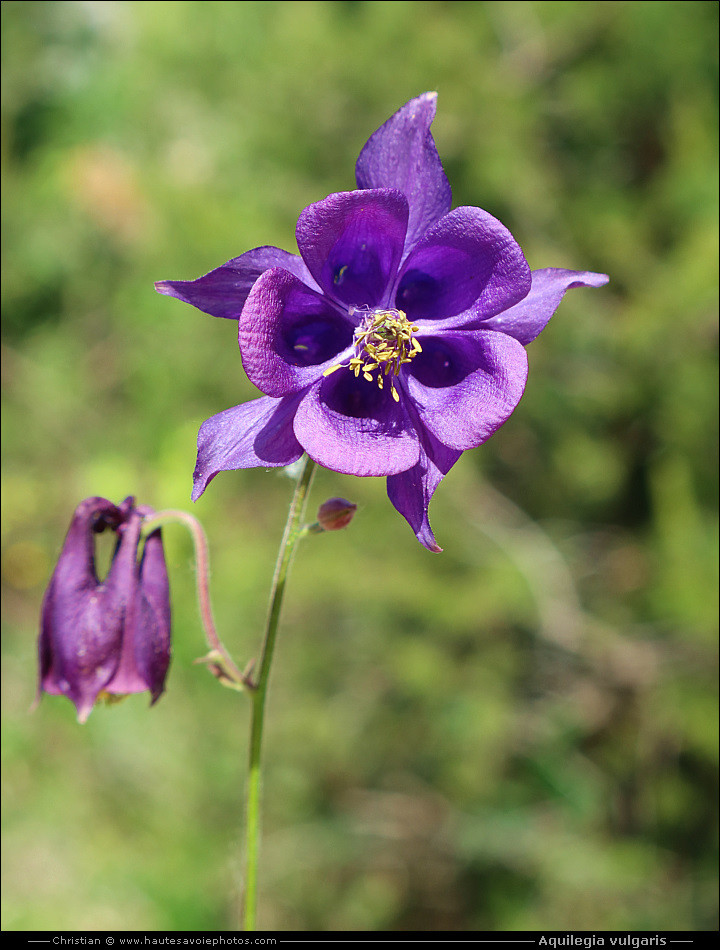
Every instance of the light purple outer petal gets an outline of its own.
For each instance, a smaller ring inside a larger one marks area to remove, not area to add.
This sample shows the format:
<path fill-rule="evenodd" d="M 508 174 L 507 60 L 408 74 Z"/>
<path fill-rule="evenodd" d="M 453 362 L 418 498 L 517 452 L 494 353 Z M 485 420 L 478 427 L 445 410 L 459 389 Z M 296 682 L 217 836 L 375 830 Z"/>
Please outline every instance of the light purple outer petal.
<path fill-rule="evenodd" d="M 252 286 L 260 275 L 270 268 L 281 267 L 290 272 L 309 286 L 318 289 L 301 257 L 272 246 L 263 246 L 249 251 L 195 280 L 189 281 L 161 281 L 154 284 L 158 293 L 175 297 L 213 316 L 238 320 Z"/>
<path fill-rule="evenodd" d="M 431 498 L 439 483 L 461 456 L 462 452 L 451 449 L 439 442 L 428 432 L 421 432 L 420 458 L 417 464 L 407 471 L 388 477 L 387 482 L 388 497 L 395 508 L 407 520 L 420 543 L 433 553 L 439 553 L 443 550 L 437 543 L 429 523 L 428 510 Z"/>
<path fill-rule="evenodd" d="M 281 352 L 280 332 L 283 319 L 299 314 L 304 310 L 309 317 L 314 312 L 325 316 L 326 322 L 333 318 L 339 325 L 346 319 L 348 328 L 345 348 L 352 342 L 352 325 L 346 317 L 335 310 L 325 297 L 313 291 L 287 271 L 277 268 L 266 272 L 258 279 L 250 294 L 239 325 L 239 344 L 245 371 L 252 383 L 268 396 L 281 397 L 302 390 L 322 376 L 323 371 L 337 362 L 338 349 L 333 350 L 325 361 L 308 365 L 293 365 Z"/>
<path fill-rule="evenodd" d="M 573 287 L 601 287 L 608 283 L 609 277 L 605 274 L 575 271 L 553 268 L 548 268 L 532 272 L 532 286 L 526 298 L 506 311 L 474 325 L 486 329 L 499 331 L 512 337 L 524 345 L 533 341 L 545 327 L 558 307 L 565 292 Z"/>
<path fill-rule="evenodd" d="M 394 403 L 387 387 L 382 394 L 379 410 L 374 415 L 350 416 L 337 411 L 328 402 L 332 397 L 334 387 L 343 384 L 340 374 L 348 370 L 339 371 L 311 387 L 300 402 L 294 421 L 295 434 L 308 455 L 323 466 L 337 472 L 359 476 L 383 476 L 406 470 L 417 463 L 419 451 L 418 437 L 402 403 Z"/>
<path fill-rule="evenodd" d="M 198 452 L 192 497 L 195 502 L 200 497 L 209 483 L 219 472 L 254 467 L 278 467 L 288 465 L 300 458 L 303 451 L 293 432 L 292 421 L 300 396 L 280 398 L 262 397 L 224 411 L 210 418 L 201 426 L 198 437 Z"/>
<path fill-rule="evenodd" d="M 432 351 L 433 340 L 425 340 L 423 352 L 409 368 L 406 383 L 410 396 L 423 423 L 442 443 L 453 449 L 462 451 L 479 446 L 493 435 L 508 419 L 521 399 L 527 379 L 528 364 L 526 351 L 518 342 L 501 333 L 484 331 L 467 331 L 455 334 L 444 334 L 440 341 L 449 356 L 466 375 L 451 385 L 442 385 L 442 375 L 438 374 L 437 384 L 427 384 L 433 374 L 420 372 L 421 360 Z"/>
<path fill-rule="evenodd" d="M 508 229 L 489 213 L 474 207 L 460 207 L 447 214 L 425 234 L 405 262 L 397 286 L 396 306 L 406 312 L 410 321 L 439 320 L 456 315 L 471 307 L 474 313 L 492 316 L 515 304 L 526 296 L 531 286 L 531 273 L 521 249 Z"/>
<path fill-rule="evenodd" d="M 427 229 L 449 211 L 451 206 L 451 189 L 440 160 L 430 129 L 436 110 L 437 92 L 428 92 L 410 101 L 391 117 L 372 135 L 363 148 L 356 164 L 356 177 L 358 188 L 396 188 L 408 198 L 410 214 L 404 254 L 408 253 Z"/>
<path fill-rule="evenodd" d="M 408 205 L 404 195 L 393 189 L 372 190 L 337 193 L 307 207 L 300 215 L 296 229 L 298 248 L 313 277 L 328 296 L 343 305 L 376 306 L 384 302 L 400 263 L 408 222 Z"/>

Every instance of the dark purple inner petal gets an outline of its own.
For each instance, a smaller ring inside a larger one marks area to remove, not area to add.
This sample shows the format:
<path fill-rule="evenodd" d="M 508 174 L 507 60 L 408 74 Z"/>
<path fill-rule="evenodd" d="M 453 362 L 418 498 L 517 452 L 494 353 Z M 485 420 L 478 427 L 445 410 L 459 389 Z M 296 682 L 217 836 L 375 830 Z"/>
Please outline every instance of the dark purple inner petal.
<path fill-rule="evenodd" d="M 470 255 L 464 248 L 431 246 L 417 249 L 413 255 L 413 266 L 406 271 L 400 282 L 396 298 L 396 306 L 405 311 L 411 320 L 447 317 L 461 311 L 474 302 L 480 294 L 492 274 L 493 261 L 479 259 L 479 255 Z"/>
<path fill-rule="evenodd" d="M 347 228 L 331 249 L 327 260 L 322 269 L 322 285 L 330 288 L 334 297 L 347 305 L 365 305 L 373 306 L 380 303 L 386 288 L 388 276 L 392 271 L 396 249 L 392 244 L 384 244 L 374 215 L 358 216 L 349 222 Z"/>
<path fill-rule="evenodd" d="M 239 343 L 244 367 L 249 379 L 266 395 L 281 397 L 301 390 L 321 377 L 323 362 L 327 367 L 339 361 L 338 355 L 350 346 L 354 324 L 344 309 L 309 288 L 289 272 L 278 268 L 267 271 L 257 280 L 248 298 L 239 322 Z"/>
<path fill-rule="evenodd" d="M 296 232 L 298 246 L 308 268 L 327 296 L 346 307 L 387 305 L 387 297 L 400 263 L 407 226 L 408 206 L 405 196 L 392 188 L 334 194 L 306 208 L 299 217 Z"/>
<path fill-rule="evenodd" d="M 525 297 L 530 287 L 530 271 L 521 250 L 508 230 L 488 213 L 476 208 L 457 208 L 446 215 L 425 234 L 410 254 L 401 273 L 396 296 L 396 306 L 405 311 L 411 321 L 450 318 L 474 306 L 478 313 L 489 316 L 507 308 Z"/>
<path fill-rule="evenodd" d="M 462 451 L 482 444 L 508 419 L 521 398 L 527 377 L 527 355 L 521 344 L 502 333 L 490 331 L 460 331 L 440 337 L 420 337 L 423 350 L 407 369 L 406 389 L 425 427 L 441 443 L 450 449 Z"/>
<path fill-rule="evenodd" d="M 281 320 L 276 341 L 277 352 L 290 364 L 296 366 L 308 366 L 320 364 L 346 349 L 352 342 L 353 333 L 352 326 L 335 312 L 328 309 L 321 312 L 310 312 L 302 313 L 286 311 Z"/>
<path fill-rule="evenodd" d="M 407 370 L 424 385 L 433 388 L 442 388 L 456 385 L 477 368 L 477 362 L 470 359 L 466 349 L 462 345 L 462 341 L 454 338 L 452 343 L 450 338 L 421 337 L 422 351 L 416 355 Z"/>
<path fill-rule="evenodd" d="M 385 388 L 381 390 L 377 385 L 366 380 L 361 376 L 357 377 L 350 370 L 339 370 L 329 378 L 322 387 L 322 400 L 331 410 L 352 418 L 369 418 L 387 420 L 388 410 L 393 408 L 393 402 L 389 389 L 389 380 L 385 384 Z"/>
<path fill-rule="evenodd" d="M 400 283 L 396 297 L 396 307 L 411 315 L 412 319 L 429 315 L 436 316 L 437 301 L 442 297 L 442 288 L 436 279 L 423 271 L 413 268 L 405 273 Z"/>
<path fill-rule="evenodd" d="M 339 369 L 315 385 L 310 386 L 301 399 L 293 424 L 296 437 L 310 457 L 325 467 L 335 471 L 361 476 L 380 476 L 405 471 L 417 463 L 419 452 L 418 437 L 407 411 L 403 397 L 397 403 L 392 397 L 388 379 L 384 379 L 385 386 L 381 391 L 376 383 L 355 376 L 349 369 Z"/>

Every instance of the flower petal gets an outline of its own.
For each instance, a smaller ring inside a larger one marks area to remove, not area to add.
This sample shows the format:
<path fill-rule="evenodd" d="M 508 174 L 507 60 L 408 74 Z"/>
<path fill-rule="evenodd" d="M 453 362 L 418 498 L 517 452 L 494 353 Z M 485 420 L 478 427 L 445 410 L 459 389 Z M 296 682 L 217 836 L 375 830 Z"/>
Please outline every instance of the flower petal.
<path fill-rule="evenodd" d="M 198 452 L 192 497 L 195 502 L 219 472 L 253 467 L 278 467 L 288 465 L 300 458 L 303 450 L 293 434 L 292 421 L 299 397 L 287 397 L 283 399 L 262 397 L 218 413 L 204 422 L 198 434 Z"/>
<path fill-rule="evenodd" d="M 419 451 L 418 437 L 402 402 L 394 402 L 387 382 L 383 390 L 344 368 L 312 386 L 300 402 L 294 421 L 295 435 L 309 456 L 320 464 L 334 471 L 361 476 L 380 476 L 404 471 L 417 463 Z"/>
<path fill-rule="evenodd" d="M 271 246 L 263 246 L 249 251 L 193 281 L 161 281 L 154 284 L 157 292 L 180 299 L 213 316 L 238 320 L 248 295 L 258 277 L 267 270 L 274 267 L 282 267 L 314 289 L 317 285 L 299 256 Z"/>
<path fill-rule="evenodd" d="M 532 286 L 526 298 L 509 309 L 475 325 L 484 329 L 491 329 L 507 334 L 525 345 L 533 341 L 545 327 L 556 310 L 565 292 L 573 287 L 600 287 L 608 283 L 609 277 L 605 274 L 548 268 L 532 272 Z"/>
<path fill-rule="evenodd" d="M 110 694 L 125 694 L 150 690 L 153 704 L 162 694 L 170 659 L 170 627 L 171 623 L 168 578 L 161 533 L 159 529 L 150 534 L 145 541 L 141 562 L 138 566 L 139 582 L 134 603 L 128 606 L 123 637 L 123 650 L 119 666 L 111 681 L 103 688 Z"/>
<path fill-rule="evenodd" d="M 509 418 L 522 397 L 527 377 L 527 356 L 523 347 L 513 339 L 500 333 L 484 331 L 445 333 L 442 337 L 422 337 L 422 350 L 407 369 L 407 388 L 423 423 L 444 445 L 456 450 L 466 450 L 482 444 Z"/>
<path fill-rule="evenodd" d="M 151 693 L 153 703 L 157 701 L 164 690 L 165 679 L 170 662 L 170 646 L 171 615 L 168 578 L 161 533 L 158 529 L 147 537 L 140 566 L 140 613 L 138 619 L 138 633 L 139 639 L 136 643 L 136 662 Z"/>
<path fill-rule="evenodd" d="M 278 397 L 299 391 L 321 378 L 323 371 L 337 362 L 338 355 L 353 343 L 353 323 L 326 298 L 312 290 L 287 271 L 277 268 L 266 272 L 257 280 L 249 296 L 239 324 L 239 344 L 245 371 L 250 380 L 266 395 Z"/>
<path fill-rule="evenodd" d="M 531 283 L 530 270 L 519 246 L 509 231 L 491 215 L 479 208 L 460 207 L 447 214 L 427 232 L 406 260 L 400 276 L 396 297 L 396 306 L 405 312 L 412 322 L 441 319 L 462 313 L 472 306 L 475 311 L 491 316 L 522 300 L 528 293 Z"/>
<path fill-rule="evenodd" d="M 297 223 L 296 236 L 300 252 L 314 278 L 328 296 L 346 306 L 376 306 L 384 303 L 400 262 L 407 227 L 408 213 L 407 199 L 400 192 L 392 189 L 336 193 L 308 207 L 301 214 Z"/>
<path fill-rule="evenodd" d="M 412 468 L 404 472 L 388 477 L 387 482 L 388 497 L 395 508 L 408 522 L 415 533 L 418 541 L 435 554 L 443 551 L 437 544 L 429 523 L 428 512 L 429 504 L 433 494 L 442 479 L 461 456 L 462 452 L 451 449 L 436 440 L 431 433 L 424 431 L 421 435 L 420 457 L 418 463 Z"/>
<path fill-rule="evenodd" d="M 83 500 L 76 509 L 65 539 L 53 577 L 53 581 L 57 578 L 59 583 L 76 591 L 87 590 L 98 585 L 98 581 L 95 571 L 94 552 L 95 548 L 94 535 L 109 526 L 116 528 L 123 519 L 123 511 L 106 498 L 94 496 Z"/>
<path fill-rule="evenodd" d="M 105 521 L 112 523 L 121 511 L 104 498 L 89 498 L 77 509 L 44 602 L 40 653 L 41 659 L 41 688 L 47 692 L 65 694 L 76 705 L 79 721 L 84 722 L 90 713 L 97 697 L 114 675 L 120 662 L 127 605 L 133 600 L 137 587 L 135 560 L 142 518 L 137 512 L 131 512 L 118 531 L 120 538 L 108 575 L 103 584 L 97 581 L 94 570 L 94 526 Z M 46 667 L 49 655 L 52 659 L 51 669 Z"/>
<path fill-rule="evenodd" d="M 428 92 L 410 101 L 381 126 L 370 138 L 362 149 L 356 165 L 357 188 L 396 188 L 406 196 L 409 206 L 409 220 L 404 254 L 408 253 L 426 230 L 451 209 L 451 189 L 440 160 L 430 129 L 436 110 L 437 92 Z"/>
<path fill-rule="evenodd" d="M 70 678 L 66 672 L 65 656 L 72 657 L 72 643 L 63 648 L 66 643 L 65 631 L 71 628 L 74 643 L 80 617 L 86 604 L 98 586 L 94 563 L 94 526 L 106 519 L 120 519 L 120 511 L 111 501 L 99 497 L 91 497 L 83 501 L 77 508 L 67 533 L 59 559 L 43 599 L 39 645 L 39 672 L 38 699 L 42 690 L 55 695 L 66 694 L 77 704 L 82 698 L 75 684 L 74 667 L 70 663 Z M 120 658 L 118 645 L 116 660 Z M 107 673 L 112 676 L 112 667 Z"/>

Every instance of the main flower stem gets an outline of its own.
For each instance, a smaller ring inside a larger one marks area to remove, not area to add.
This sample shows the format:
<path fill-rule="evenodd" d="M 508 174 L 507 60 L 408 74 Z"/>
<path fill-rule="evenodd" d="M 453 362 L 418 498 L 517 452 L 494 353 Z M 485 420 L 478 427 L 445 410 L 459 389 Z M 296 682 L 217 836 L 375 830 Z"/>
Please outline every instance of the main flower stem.
<path fill-rule="evenodd" d="M 261 761 L 265 704 L 269 677 L 284 593 L 290 567 L 298 540 L 303 536 L 304 513 L 315 466 L 314 461 L 306 456 L 298 478 L 285 529 L 278 553 L 260 662 L 254 689 L 248 692 L 252 702 L 252 713 L 247 790 L 247 803 L 245 837 L 245 880 L 242 922 L 244 931 L 254 931 L 256 926 L 257 889 L 261 816 L 261 794 L 262 778 Z"/>

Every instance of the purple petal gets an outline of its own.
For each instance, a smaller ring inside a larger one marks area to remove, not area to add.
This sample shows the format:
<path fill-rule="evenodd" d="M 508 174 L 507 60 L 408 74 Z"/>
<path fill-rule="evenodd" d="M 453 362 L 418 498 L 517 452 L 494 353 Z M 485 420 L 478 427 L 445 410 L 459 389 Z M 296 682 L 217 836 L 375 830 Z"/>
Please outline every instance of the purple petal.
<path fill-rule="evenodd" d="M 170 618 L 169 584 L 160 529 L 150 534 L 146 540 L 141 561 L 138 567 L 139 583 L 134 603 L 128 607 L 124 631 L 122 657 L 117 671 L 105 688 L 106 693 L 125 694 L 150 690 L 153 704 L 164 691 L 164 684 L 170 660 Z"/>
<path fill-rule="evenodd" d="M 108 525 L 117 526 L 123 518 L 123 512 L 109 500 L 101 497 L 90 497 L 81 502 L 75 510 L 71 524 L 68 530 L 53 578 L 57 578 L 59 584 L 77 590 L 86 590 L 96 586 L 98 582 L 95 570 L 95 550 L 94 535 Z"/>
<path fill-rule="evenodd" d="M 83 675 L 73 655 L 76 646 L 83 646 L 85 636 L 83 628 L 87 614 L 99 600 L 95 595 L 100 587 L 95 571 L 94 556 L 94 541 L 95 525 L 121 518 L 119 510 L 110 500 L 98 497 L 91 497 L 83 501 L 76 509 L 54 572 L 43 600 L 39 644 L 39 692 L 68 695 L 86 718 L 93 705 L 94 695 L 87 704 L 83 691 Z M 109 651 L 102 651 L 106 666 L 101 677 L 107 681 L 116 667 L 120 653 L 120 621 Z M 95 620 L 101 629 L 102 610 L 102 606 L 95 609 Z"/>
<path fill-rule="evenodd" d="M 328 296 L 346 306 L 376 306 L 384 303 L 400 262 L 407 227 L 408 209 L 406 197 L 395 189 L 337 193 L 308 207 L 301 213 L 296 230 L 298 247 L 311 273 Z"/>
<path fill-rule="evenodd" d="M 92 541 L 92 528 L 86 511 L 80 516 L 85 518 L 86 536 L 81 539 L 74 530 L 78 526 L 75 520 L 68 535 L 71 550 L 64 546 L 53 578 L 48 601 L 43 611 L 43 621 L 48 624 L 52 656 L 52 670 L 44 677 L 41 686 L 48 692 L 59 692 L 69 697 L 76 706 L 80 722 L 86 721 L 98 696 L 115 674 L 120 661 L 127 607 L 134 599 L 137 587 L 136 556 L 142 519 L 136 512 L 131 512 L 123 525 L 118 528 L 120 539 L 107 577 L 102 584 L 94 580 L 88 584 L 86 571 L 77 569 L 75 556 Z M 99 502 L 94 511 L 94 518 L 114 515 L 105 499 L 89 499 L 84 504 Z"/>
<path fill-rule="evenodd" d="M 545 327 L 556 310 L 565 292 L 573 287 L 600 287 L 608 283 L 609 277 L 604 274 L 574 271 L 554 268 L 548 268 L 532 272 L 532 285 L 527 297 L 519 303 L 504 312 L 483 321 L 476 326 L 502 332 L 514 338 L 525 346 L 533 341 Z"/>
<path fill-rule="evenodd" d="M 157 530 L 150 534 L 146 540 L 140 567 L 140 608 L 136 646 L 136 660 L 139 670 L 151 693 L 153 703 L 157 701 L 164 690 L 165 680 L 170 661 L 170 647 L 171 614 L 168 577 L 162 540 L 161 531 Z"/>
<path fill-rule="evenodd" d="M 274 267 L 282 267 L 314 289 L 317 285 L 299 256 L 271 246 L 264 246 L 249 251 L 195 280 L 189 281 L 160 281 L 155 284 L 156 291 L 162 294 L 175 297 L 213 316 L 238 320 L 248 295 L 258 277 L 267 270 Z"/>
<path fill-rule="evenodd" d="M 300 458 L 303 451 L 293 432 L 292 420 L 299 400 L 298 396 L 279 399 L 263 397 L 229 409 L 210 418 L 200 428 L 198 439 L 198 452 L 192 497 L 195 502 L 202 494 L 211 480 L 220 472 L 252 467 L 278 467 L 288 465 Z"/>
<path fill-rule="evenodd" d="M 452 210 L 427 232 L 406 260 L 401 273 L 396 296 L 396 306 L 405 312 L 411 321 L 438 320 L 462 313 L 472 306 L 475 312 L 491 316 L 522 300 L 528 293 L 531 283 L 530 270 L 519 246 L 510 233 L 497 219 L 479 208 L 463 207 Z"/>
<path fill-rule="evenodd" d="M 423 432 L 421 436 L 420 459 L 414 467 L 404 472 L 387 477 L 387 490 L 389 499 L 398 512 L 405 517 L 421 543 L 433 553 L 438 553 L 442 551 L 436 541 L 429 523 L 428 512 L 429 504 L 433 494 L 442 479 L 461 456 L 462 452 L 451 449 L 439 442 L 428 432 Z"/>
<path fill-rule="evenodd" d="M 295 434 L 308 455 L 320 464 L 337 472 L 362 476 L 377 476 L 393 474 L 408 469 L 417 463 L 419 450 L 418 437 L 402 402 L 398 403 L 392 399 L 388 380 L 383 390 L 346 369 L 341 369 L 314 386 L 304 395 L 296 413 L 294 424 Z"/>
<path fill-rule="evenodd" d="M 423 423 L 443 444 L 457 450 L 466 450 L 482 444 L 509 418 L 522 396 L 527 378 L 527 354 L 517 341 L 501 333 L 482 331 L 446 333 L 441 337 L 421 337 L 422 352 L 417 355 L 407 371 L 407 387 Z"/>
<path fill-rule="evenodd" d="M 324 297 L 310 289 L 293 275 L 282 269 L 271 269 L 258 279 L 249 296 L 239 324 L 239 343 L 245 371 L 249 379 L 266 395 L 277 397 L 300 391 L 322 377 L 322 371 L 337 362 L 337 356 L 353 343 L 353 324 L 344 312 L 340 312 Z"/>
<path fill-rule="evenodd" d="M 63 694 L 58 684 L 58 677 L 53 665 L 52 634 L 55 594 L 54 589 L 54 575 L 50 581 L 43 598 L 41 613 L 40 633 L 38 643 L 38 664 L 39 672 L 36 702 L 39 702 L 42 691 L 54 694 Z"/>
<path fill-rule="evenodd" d="M 406 195 L 409 205 L 409 219 L 405 248 L 406 255 L 426 230 L 451 209 L 451 189 L 441 163 L 430 129 L 436 110 L 437 93 L 431 91 L 411 100 L 397 112 L 374 133 L 362 149 L 356 165 L 357 188 L 394 188 Z"/>

